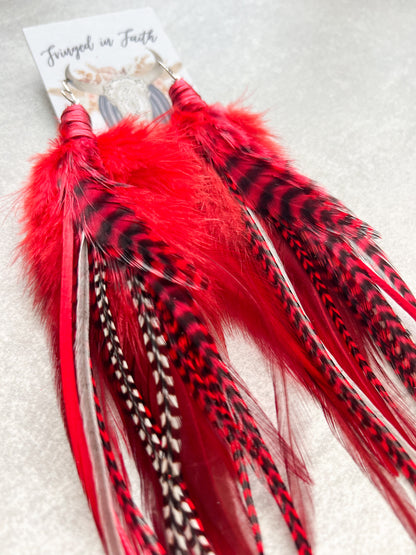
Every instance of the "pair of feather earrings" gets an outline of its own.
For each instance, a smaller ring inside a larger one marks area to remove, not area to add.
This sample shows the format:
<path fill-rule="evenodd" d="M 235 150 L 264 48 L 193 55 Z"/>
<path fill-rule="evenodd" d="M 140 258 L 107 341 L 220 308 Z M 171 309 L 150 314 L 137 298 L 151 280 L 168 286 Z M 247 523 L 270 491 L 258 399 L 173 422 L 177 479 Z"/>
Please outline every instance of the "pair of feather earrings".
<path fill-rule="evenodd" d="M 170 90 L 172 105 L 169 121 L 143 124 L 130 117 L 98 137 L 92 132 L 88 115 L 80 105 L 69 106 L 62 115 L 57 139 L 47 153 L 39 156 L 22 196 L 24 236 L 20 248 L 34 299 L 50 335 L 65 422 L 77 468 L 107 553 L 241 554 L 263 553 L 261 535 L 249 479 L 253 468 L 280 509 L 299 554 L 311 553 L 311 526 L 306 500 L 309 477 L 292 431 L 273 428 L 231 366 L 226 356 L 224 331 L 237 326 L 252 337 L 273 365 L 277 388 L 280 376 L 288 375 L 316 399 L 347 449 L 391 504 L 412 537 L 416 538 L 416 513 L 397 478 L 402 477 L 416 488 L 416 465 L 410 455 L 416 444 L 416 424 L 399 391 L 383 368 L 390 365 L 412 397 L 415 393 L 416 347 L 383 292 L 416 319 L 416 300 L 375 242 L 375 232 L 339 202 L 293 168 L 256 115 L 236 107 L 208 106 L 183 79 L 176 79 Z M 119 445 L 121 434 L 128 444 L 140 475 L 146 520 L 130 487 Z"/>

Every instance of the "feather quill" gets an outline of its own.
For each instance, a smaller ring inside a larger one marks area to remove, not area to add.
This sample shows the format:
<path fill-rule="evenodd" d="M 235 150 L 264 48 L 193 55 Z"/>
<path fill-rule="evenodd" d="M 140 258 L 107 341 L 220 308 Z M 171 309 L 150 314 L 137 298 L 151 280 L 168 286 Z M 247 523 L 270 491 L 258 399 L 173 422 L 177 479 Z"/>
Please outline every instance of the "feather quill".
<path fill-rule="evenodd" d="M 111 488 L 103 451 L 96 412 L 89 349 L 89 274 L 87 245 L 84 237 L 82 237 L 79 251 L 77 285 L 76 326 L 75 345 L 75 357 L 76 377 L 79 399 L 80 411 L 88 445 L 90 450 L 94 479 L 97 486 L 97 499 L 105 542 L 112 554 L 124 553 L 120 538 L 118 518 L 115 512 Z"/>

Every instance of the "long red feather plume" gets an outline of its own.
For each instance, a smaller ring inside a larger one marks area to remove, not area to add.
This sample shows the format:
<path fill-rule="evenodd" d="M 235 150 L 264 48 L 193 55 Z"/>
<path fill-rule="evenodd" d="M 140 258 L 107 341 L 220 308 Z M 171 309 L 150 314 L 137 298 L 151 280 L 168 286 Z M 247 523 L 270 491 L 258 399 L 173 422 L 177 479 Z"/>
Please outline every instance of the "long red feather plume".
<path fill-rule="evenodd" d="M 40 156 L 22 196 L 24 237 L 20 248 L 35 302 L 49 330 L 55 358 L 63 412 L 77 467 L 107 551 L 113 553 L 263 553 L 262 540 L 251 492 L 248 469 L 253 467 L 279 506 L 299 554 L 311 553 L 305 530 L 277 465 L 281 463 L 289 475 L 307 483 L 309 479 L 304 465 L 261 413 L 245 386 L 236 377 L 227 359 L 222 330 L 235 320 L 268 346 L 279 336 L 281 361 L 314 371 L 309 359 L 298 349 L 296 337 L 280 322 L 283 312 L 273 309 L 274 289 L 264 280 L 254 260 L 241 267 L 251 241 L 240 207 L 218 176 L 201 162 L 195 153 L 177 140 L 176 132 L 156 125 L 142 126 L 128 120 L 96 139 L 84 109 L 76 105 L 64 111 L 57 139 L 47 154 Z M 122 428 L 141 477 L 145 509 L 140 512 L 131 492 L 119 444 L 118 430 Z M 269 448 L 265 441 L 272 436 L 275 444 Z M 152 520 L 148 525 L 143 514 Z"/>
<path fill-rule="evenodd" d="M 170 93 L 173 105 L 171 125 L 208 166 L 213 168 L 239 203 L 250 238 L 250 249 L 264 275 L 264 279 L 274 287 L 276 304 L 285 312 L 285 318 L 298 339 L 298 346 L 313 366 L 300 368 L 292 365 L 290 369 L 321 403 L 331 424 L 336 427 L 349 451 L 387 498 L 412 536 L 416 537 L 416 515 L 404 491 L 393 478 L 401 474 L 415 487 L 415 464 L 385 423 L 402 435 L 411 447 L 415 447 L 415 422 L 401 394 L 384 374 L 374 354 L 383 354 L 411 394 L 415 395 L 416 346 L 382 293 L 380 287 L 415 319 L 416 300 L 375 242 L 376 235 L 370 227 L 356 217 L 340 202 L 294 169 L 264 127 L 259 117 L 240 108 L 206 104 L 184 80 L 177 80 L 171 87 Z M 269 345 L 278 358 L 281 350 L 277 342 Z M 370 400 L 384 421 L 369 406 L 359 390 Z M 291 293 L 293 286 L 297 298 Z"/>

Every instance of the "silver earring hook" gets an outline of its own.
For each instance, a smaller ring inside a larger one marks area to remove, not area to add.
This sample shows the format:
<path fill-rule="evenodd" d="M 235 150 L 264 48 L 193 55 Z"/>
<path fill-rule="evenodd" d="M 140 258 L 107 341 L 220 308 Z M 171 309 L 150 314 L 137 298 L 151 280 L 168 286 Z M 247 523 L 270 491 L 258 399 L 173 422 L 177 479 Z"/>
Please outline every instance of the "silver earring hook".
<path fill-rule="evenodd" d="M 164 64 L 157 53 L 151 49 L 147 49 L 154 55 L 156 61 L 162 69 L 168 73 L 171 78 L 176 81 L 180 78 L 174 74 L 169 67 Z"/>
<path fill-rule="evenodd" d="M 62 87 L 61 93 L 68 102 L 72 105 L 77 104 L 79 103 L 68 83 L 69 83 L 68 79 L 66 79 L 62 81 Z"/>

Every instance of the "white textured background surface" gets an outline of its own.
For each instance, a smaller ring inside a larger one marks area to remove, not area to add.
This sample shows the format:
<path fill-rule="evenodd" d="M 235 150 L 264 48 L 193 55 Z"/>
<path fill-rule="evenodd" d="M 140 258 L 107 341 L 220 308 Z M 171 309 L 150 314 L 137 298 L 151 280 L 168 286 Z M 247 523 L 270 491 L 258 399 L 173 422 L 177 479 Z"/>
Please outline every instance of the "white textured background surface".
<path fill-rule="evenodd" d="M 325 186 L 383 234 L 382 245 L 411 287 L 416 288 L 415 243 L 416 221 L 416 3 L 412 0 L 278 0 L 200 1 L 57 0 L 0 0 L 1 51 L 0 122 L 0 195 L 11 195 L 20 187 L 30 167 L 29 156 L 44 149 L 55 132 L 55 119 L 21 31 L 22 27 L 148 5 L 154 8 L 205 100 L 227 103 L 245 94 L 249 106 L 258 111 L 268 111 L 267 118 L 301 170 Z M 17 265 L 11 265 L 18 232 L 16 217 L 7 198 L 1 201 L 0 230 L 1 284 L 0 307 L 0 477 L 0 553 L 5 554 L 99 554 L 103 551 L 78 480 L 56 403 L 45 337 L 25 297 Z M 309 449 L 311 470 L 315 483 L 316 555 L 413 554 L 416 549 L 389 508 L 332 437 L 316 407 L 305 408 L 304 425 L 305 444 Z M 259 357 L 237 340 L 232 343 L 233 358 L 257 393 L 270 415 L 274 404 L 267 379 L 259 377 Z M 267 554 L 294 554 L 279 515 L 258 489 Z"/>

